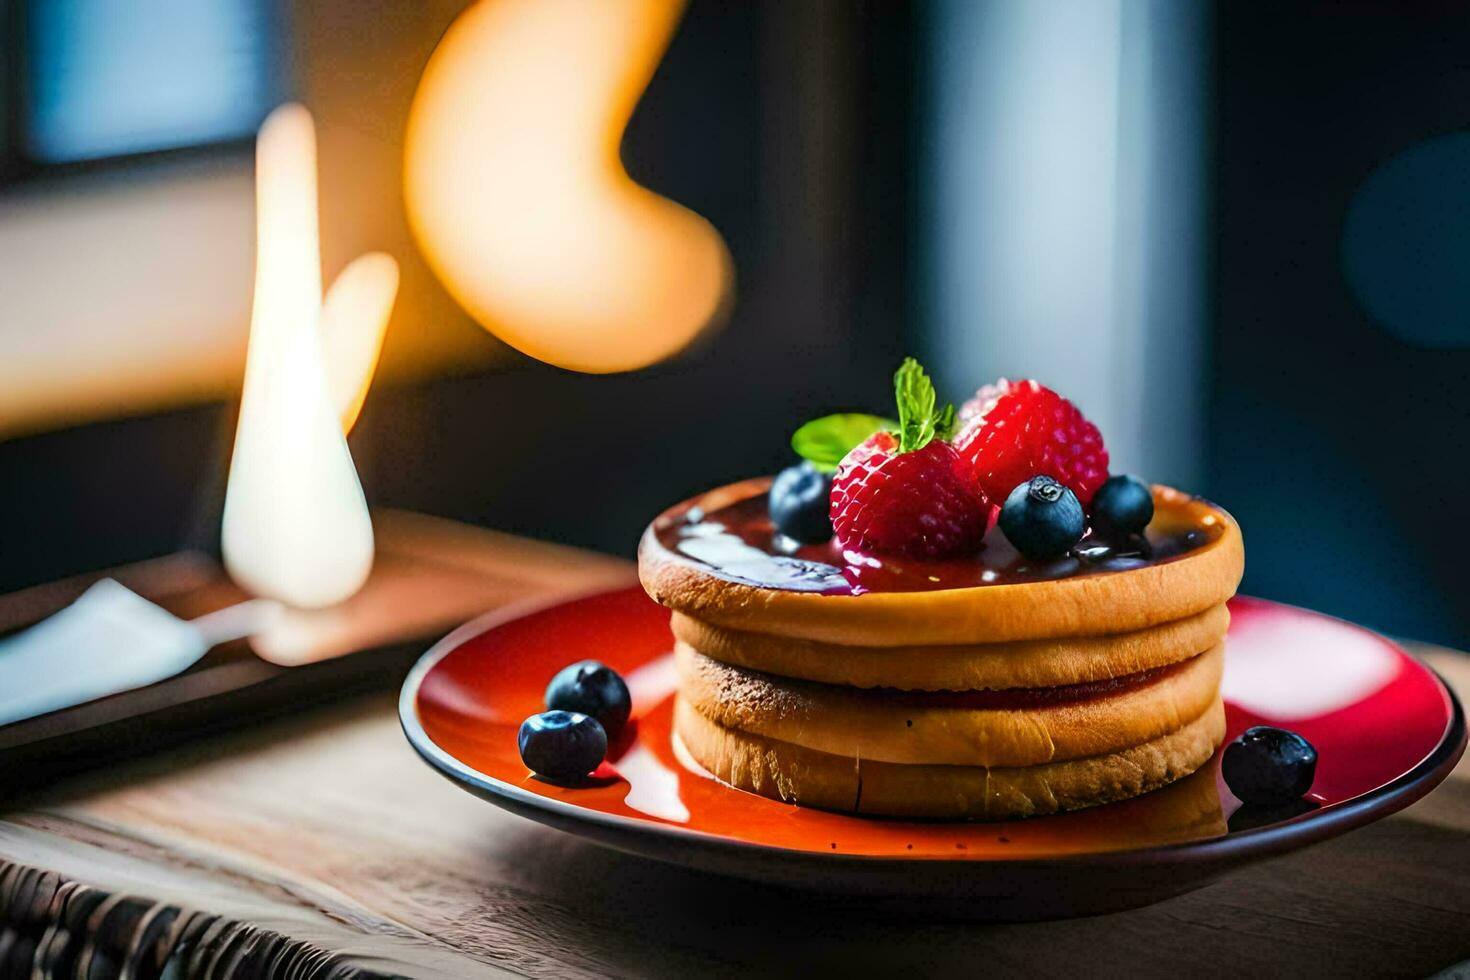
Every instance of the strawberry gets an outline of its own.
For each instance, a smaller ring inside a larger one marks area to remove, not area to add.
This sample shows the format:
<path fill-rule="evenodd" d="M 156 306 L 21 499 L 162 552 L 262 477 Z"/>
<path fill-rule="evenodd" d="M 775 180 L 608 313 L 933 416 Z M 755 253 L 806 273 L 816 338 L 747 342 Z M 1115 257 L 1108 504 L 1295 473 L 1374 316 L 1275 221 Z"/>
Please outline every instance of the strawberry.
<path fill-rule="evenodd" d="M 955 449 L 945 440 L 954 423 L 953 405 L 936 412 L 934 387 L 917 362 L 909 357 L 895 375 L 899 420 L 898 432 L 879 431 L 844 456 L 833 480 L 830 514 L 840 548 L 895 553 L 923 559 L 949 558 L 978 550 L 985 532 L 990 508 L 976 490 Z"/>
<path fill-rule="evenodd" d="M 982 389 L 961 410 L 963 426 L 954 444 L 978 491 L 990 501 L 1004 501 L 1012 489 L 1038 475 L 1048 475 L 1070 488 L 1086 507 L 1097 489 L 1107 479 L 1109 458 L 1098 429 L 1071 402 L 1031 379 L 1012 383 L 1003 379 Z"/>

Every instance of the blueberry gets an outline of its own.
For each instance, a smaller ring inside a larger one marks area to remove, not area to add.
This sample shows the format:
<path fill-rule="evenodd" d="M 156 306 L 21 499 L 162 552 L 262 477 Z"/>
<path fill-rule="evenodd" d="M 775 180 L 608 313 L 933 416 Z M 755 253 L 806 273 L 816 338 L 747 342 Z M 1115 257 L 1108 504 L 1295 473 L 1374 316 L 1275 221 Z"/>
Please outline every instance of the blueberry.
<path fill-rule="evenodd" d="M 1246 804 L 1282 804 L 1301 798 L 1312 786 L 1318 754 L 1311 744 L 1295 732 L 1268 726 L 1257 726 L 1248 729 L 1226 747 L 1221 763 L 1223 778 L 1233 794 Z"/>
<path fill-rule="evenodd" d="M 553 710 L 530 716 L 524 721 L 519 730 L 518 743 L 521 757 L 525 765 L 536 774 L 553 780 L 566 781 L 585 776 L 598 766 L 605 757 L 608 743 L 606 732 L 597 720 L 584 714 L 559 710 Z"/>
<path fill-rule="evenodd" d="M 1081 538 L 1085 529 L 1085 520 L 1082 507 L 1074 492 L 1048 475 L 1038 475 L 1014 488 L 1006 499 L 999 518 L 999 524 L 1009 542 L 1026 557 L 1036 560 L 1057 558 L 1067 553 Z"/>
<path fill-rule="evenodd" d="M 831 476 L 818 471 L 809 461 L 785 469 L 773 480 L 768 497 L 768 506 L 771 519 L 780 533 L 802 543 L 819 543 L 830 539 L 833 533 L 830 510 Z"/>
<path fill-rule="evenodd" d="M 1153 498 L 1149 487 L 1141 481 L 1129 475 L 1114 475 L 1104 482 L 1094 495 L 1091 505 L 1091 513 L 1095 524 L 1103 530 L 1129 535 L 1142 533 L 1152 519 L 1154 512 Z"/>
<path fill-rule="evenodd" d="M 546 708 L 587 715 L 597 720 L 610 738 L 614 738 L 620 733 L 630 714 L 631 700 L 628 686 L 615 670 L 595 660 L 585 660 L 566 667 L 554 676 L 547 688 L 544 697 Z"/>

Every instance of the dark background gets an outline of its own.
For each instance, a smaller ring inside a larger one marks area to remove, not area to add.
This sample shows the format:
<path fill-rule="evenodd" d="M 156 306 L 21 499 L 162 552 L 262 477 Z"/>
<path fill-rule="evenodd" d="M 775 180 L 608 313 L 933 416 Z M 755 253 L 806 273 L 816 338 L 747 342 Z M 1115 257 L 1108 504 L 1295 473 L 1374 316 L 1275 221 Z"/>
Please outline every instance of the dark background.
<path fill-rule="evenodd" d="M 1370 316 L 1345 267 L 1346 234 L 1355 196 L 1375 171 L 1409 148 L 1437 145 L 1470 126 L 1470 19 L 1463 4 L 1324 4 L 1222 5 L 1216 18 L 1214 348 L 1207 490 L 1239 518 L 1249 543 L 1245 590 L 1322 609 L 1394 632 L 1470 647 L 1470 582 L 1461 547 L 1470 466 L 1470 307 L 1444 309 L 1442 329 L 1411 317 L 1395 323 Z M 1378 240 L 1386 276 L 1405 269 L 1396 294 L 1400 304 L 1423 286 L 1406 273 L 1453 245 L 1460 269 L 1470 258 L 1460 241 L 1415 242 L 1414 228 L 1441 214 L 1455 215 L 1461 237 L 1470 215 L 1465 145 L 1456 141 L 1436 183 L 1416 180 L 1398 188 Z M 1405 262 L 1383 242 L 1402 234 Z"/>
<path fill-rule="evenodd" d="M 621 378 L 576 376 L 514 356 L 472 375 L 375 388 L 351 441 L 370 501 L 629 555 L 647 519 L 661 506 L 708 486 L 785 465 L 789 431 L 804 418 L 835 408 L 885 407 L 891 370 L 924 336 L 913 256 L 924 233 L 914 216 L 925 61 L 937 6 L 875 3 L 717 3 L 695 0 L 631 125 L 624 150 L 630 174 L 710 219 L 728 241 L 737 268 L 737 303 L 727 326 L 675 361 Z M 1210 19 L 1207 143 L 1208 363 L 1196 382 L 1207 411 L 1202 490 L 1237 515 L 1249 541 L 1245 591 L 1319 608 L 1393 632 L 1470 648 L 1469 576 L 1460 553 L 1470 469 L 1470 307 L 1438 311 L 1449 327 L 1422 311 L 1394 320 L 1395 270 L 1419 266 L 1411 226 L 1470 201 L 1457 156 L 1442 164 L 1443 187 L 1412 179 L 1375 212 L 1409 243 L 1388 256 L 1374 253 L 1386 236 L 1365 233 L 1366 287 L 1344 274 L 1349 213 L 1369 176 L 1405 150 L 1470 128 L 1470 20 L 1462 6 L 1383 3 L 1218 4 Z M 234 408 L 215 404 L 0 441 L 0 591 L 187 546 L 213 547 Z M 35 175 L 15 151 L 6 171 L 17 186 Z M 112 161 L 54 177 L 71 181 Z"/>

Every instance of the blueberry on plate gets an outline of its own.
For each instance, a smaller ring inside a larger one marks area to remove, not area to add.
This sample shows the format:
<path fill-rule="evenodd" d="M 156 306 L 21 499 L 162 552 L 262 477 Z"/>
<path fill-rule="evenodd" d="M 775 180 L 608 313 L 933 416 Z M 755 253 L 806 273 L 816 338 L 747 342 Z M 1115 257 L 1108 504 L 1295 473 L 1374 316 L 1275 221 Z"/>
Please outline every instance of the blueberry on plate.
<path fill-rule="evenodd" d="M 544 700 L 548 709 L 584 714 L 596 719 L 610 739 L 615 738 L 627 722 L 631 708 L 630 691 L 621 676 L 611 668 L 595 660 L 585 660 L 570 665 L 555 675 L 545 691 Z"/>
<path fill-rule="evenodd" d="M 1014 488 L 1006 499 L 999 516 L 999 525 L 1008 540 L 1020 553 L 1033 560 L 1055 559 L 1065 555 L 1081 538 L 1085 529 L 1085 519 L 1082 506 L 1073 491 L 1050 476 L 1038 475 Z"/>
<path fill-rule="evenodd" d="M 1266 805 L 1287 803 L 1300 798 L 1309 791 L 1313 782 L 1318 753 L 1309 742 L 1294 732 L 1269 726 L 1257 726 L 1248 729 L 1226 747 L 1221 764 L 1223 778 L 1233 794 L 1244 803 Z"/>
<path fill-rule="evenodd" d="M 1109 477 L 1094 494 L 1091 505 L 1091 513 L 1094 523 L 1103 530 L 1124 535 L 1139 535 L 1152 520 L 1154 512 L 1152 492 L 1146 484 L 1134 477 L 1120 474 Z"/>
<path fill-rule="evenodd" d="M 601 763 L 606 755 L 608 743 L 606 732 L 597 720 L 582 713 L 552 710 L 530 716 L 521 725 L 518 737 L 519 751 L 524 764 L 537 775 L 559 781 L 570 781 L 587 775 Z"/>
<path fill-rule="evenodd" d="M 778 532 L 801 543 L 821 543 L 831 538 L 833 531 L 830 514 L 831 476 L 820 471 L 809 462 L 803 462 L 782 470 L 772 483 L 768 496 L 768 510 Z"/>

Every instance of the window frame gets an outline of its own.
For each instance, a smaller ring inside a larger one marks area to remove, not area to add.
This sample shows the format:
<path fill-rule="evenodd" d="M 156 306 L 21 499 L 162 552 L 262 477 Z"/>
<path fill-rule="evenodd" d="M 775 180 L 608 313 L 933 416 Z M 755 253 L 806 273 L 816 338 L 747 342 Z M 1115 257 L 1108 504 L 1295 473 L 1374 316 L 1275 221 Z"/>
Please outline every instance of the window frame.
<path fill-rule="evenodd" d="M 0 194 L 33 182 L 123 171 L 132 167 L 179 160 L 237 159 L 250 156 L 254 142 L 254 132 L 198 143 L 58 162 L 37 160 L 27 152 L 30 58 L 28 7 L 46 0 L 0 0 Z M 291 43 L 288 0 L 258 0 L 270 26 L 266 85 L 276 98 L 267 97 L 266 102 L 284 101 L 295 86 L 289 58 Z M 272 106 L 263 106 L 262 119 Z"/>

